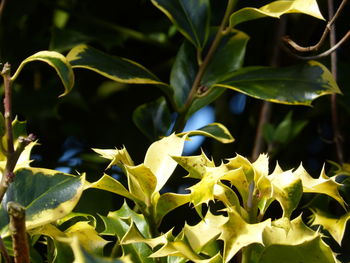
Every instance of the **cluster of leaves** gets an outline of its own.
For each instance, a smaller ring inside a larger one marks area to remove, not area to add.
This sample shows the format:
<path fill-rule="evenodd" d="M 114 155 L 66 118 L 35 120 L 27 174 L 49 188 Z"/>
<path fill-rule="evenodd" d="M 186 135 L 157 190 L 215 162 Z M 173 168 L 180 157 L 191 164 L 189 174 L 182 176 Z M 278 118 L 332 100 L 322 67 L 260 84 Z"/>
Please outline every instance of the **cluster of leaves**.
<path fill-rule="evenodd" d="M 125 148 L 109 150 L 95 149 L 103 158 L 112 160 L 108 167 L 119 166 L 127 176 L 127 186 L 105 173 L 98 181 L 92 183 L 85 180 L 85 174 L 75 176 L 48 169 L 30 167 L 30 151 L 35 144 L 31 143 L 21 155 L 14 172 L 16 178 L 7 191 L 0 210 L 0 232 L 9 248 L 8 214 L 5 208 L 7 203 L 14 201 L 26 207 L 26 226 L 31 238 L 31 261 L 69 262 L 73 260 L 77 262 L 176 262 L 227 262 L 240 256 L 243 262 L 337 262 L 334 251 L 324 242 L 322 233 L 309 227 L 303 222 L 302 214 L 294 215 L 304 193 L 324 194 L 334 199 L 343 207 L 347 206 L 338 191 L 337 176 L 328 178 L 323 170 L 318 179 L 312 178 L 301 166 L 297 169 L 284 171 L 277 165 L 270 174 L 267 155 L 262 155 L 253 163 L 239 155 L 218 166 L 203 153 L 197 156 L 181 156 L 185 141 L 192 135 L 204 135 L 225 143 L 233 141 L 233 137 L 224 126 L 218 123 L 210 124 L 196 131 L 181 132 L 185 122 L 193 113 L 217 99 L 225 89 L 232 89 L 256 98 L 280 103 L 310 105 L 313 100 L 322 95 L 340 92 L 330 72 L 321 63 L 314 61 L 286 68 L 254 67 L 242 67 L 249 36 L 235 28 L 240 23 L 264 17 L 277 17 L 289 13 L 303 13 L 322 19 L 316 1 L 276 1 L 260 8 L 244 8 L 233 12 L 235 1 L 229 0 L 220 28 L 210 25 L 210 0 L 152 0 L 151 2 L 167 16 L 185 39 L 179 50 L 171 70 L 169 83 L 165 83 L 142 65 L 125 58 L 111 56 L 84 44 L 76 46 L 65 56 L 53 51 L 41 51 L 25 59 L 11 78 L 14 83 L 25 64 L 34 61 L 43 61 L 55 69 L 65 87 L 64 96 L 74 87 L 74 68 L 88 69 L 119 83 L 146 84 L 159 87 L 166 96 L 141 106 L 134 113 L 134 122 L 151 140 L 166 136 L 150 145 L 142 164 L 136 166 Z M 115 193 L 132 201 L 132 208 L 126 203 L 118 210 L 98 218 L 88 214 L 71 212 L 86 189 L 98 189 Z M 178 232 L 159 233 L 159 227 L 168 213 L 185 204 L 192 205 L 203 220 L 194 225 L 186 225 Z M 341 245 L 349 213 L 335 219 L 315 207 L 311 224 L 322 226 Z M 178 164 L 189 172 L 188 177 L 197 180 L 188 194 L 166 193 L 161 192 Z M 285 120 L 287 128 L 279 127 L 287 136 L 268 127 L 266 133 L 271 142 L 285 140 L 295 133 L 289 126 L 291 121 L 289 114 Z M 25 135 L 24 124 L 15 120 L 13 124 L 15 146 L 20 135 Z M 273 219 L 266 214 L 275 200 L 282 209 L 282 214 Z M 34 249 L 44 243 L 48 253 L 43 259 Z M 179 133 L 168 135 L 172 125 L 171 112 L 178 114 L 174 130 Z M 218 211 L 210 206 L 214 202 L 221 203 L 222 209 Z M 7 154 L 1 154 L 1 161 L 4 168 Z M 103 230 L 98 232 L 99 222 L 103 222 Z M 1 135 L 5 141 L 6 134 L 2 131 Z M 109 252 L 107 244 L 113 248 Z"/>

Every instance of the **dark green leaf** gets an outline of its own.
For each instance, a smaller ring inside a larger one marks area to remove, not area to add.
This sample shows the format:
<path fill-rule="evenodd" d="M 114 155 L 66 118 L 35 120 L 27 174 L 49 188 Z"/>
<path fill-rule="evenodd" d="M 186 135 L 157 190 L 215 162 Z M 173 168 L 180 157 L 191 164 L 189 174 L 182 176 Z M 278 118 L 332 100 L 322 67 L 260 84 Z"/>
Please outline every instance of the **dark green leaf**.
<path fill-rule="evenodd" d="M 67 60 L 72 64 L 73 68 L 83 68 L 91 70 L 104 76 L 115 81 L 123 83 L 140 84 L 157 84 L 161 85 L 165 89 L 169 87 L 160 81 L 154 74 L 141 65 L 133 61 L 123 58 L 111 56 L 93 48 L 89 47 L 85 45 L 78 45 L 69 52 L 67 56 Z"/>
<path fill-rule="evenodd" d="M 202 79 L 202 84 L 208 87 L 216 83 L 220 80 L 226 75 L 239 69 L 242 65 L 244 60 L 246 48 L 247 43 L 249 39 L 248 35 L 240 31 L 233 31 L 233 33 L 226 35 L 222 40 L 219 46 L 207 67 L 204 75 Z"/>
<path fill-rule="evenodd" d="M 198 48 L 203 47 L 208 37 L 209 30 L 210 14 L 210 0 L 151 0 L 153 4 L 163 12 L 174 24 L 181 33 Z"/>
<path fill-rule="evenodd" d="M 196 75 L 198 70 L 197 60 L 196 59 L 196 49 L 188 42 L 186 40 L 180 48 L 178 53 L 174 64 L 171 71 L 170 82 L 171 87 L 173 90 L 173 99 L 175 106 L 179 109 L 183 107 L 187 99 L 193 84 Z"/>
<path fill-rule="evenodd" d="M 286 68 L 254 67 L 243 68 L 231 74 L 214 86 L 223 87 L 235 90 L 256 98 L 268 101 L 279 103 L 298 105 L 310 105 L 313 100 L 320 96 L 333 93 L 341 93 L 332 75 L 325 66 L 315 61 L 310 61 L 305 64 L 298 65 Z"/>
<path fill-rule="evenodd" d="M 154 101 L 141 105 L 134 111 L 133 116 L 133 120 L 136 126 L 152 141 L 158 140 L 161 137 L 166 135 L 170 127 L 171 123 L 171 115 L 165 99 L 162 97 Z"/>

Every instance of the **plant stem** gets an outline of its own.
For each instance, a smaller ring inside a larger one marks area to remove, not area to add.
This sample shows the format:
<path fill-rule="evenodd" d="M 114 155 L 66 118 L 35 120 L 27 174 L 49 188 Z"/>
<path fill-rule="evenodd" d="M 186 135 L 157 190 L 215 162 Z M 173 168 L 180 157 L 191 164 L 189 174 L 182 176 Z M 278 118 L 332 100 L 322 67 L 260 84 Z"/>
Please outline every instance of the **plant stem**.
<path fill-rule="evenodd" d="M 30 263 L 29 249 L 28 244 L 26 232 L 25 219 L 25 208 L 17 203 L 13 202 L 9 202 L 7 205 L 7 208 L 10 219 L 9 229 L 11 233 L 12 237 L 14 254 L 15 263 Z"/>
<path fill-rule="evenodd" d="M 339 128 L 338 122 L 337 103 L 337 98 L 336 94 L 332 94 L 331 97 L 331 110 L 332 122 L 333 134 L 338 162 L 342 163 L 344 162 L 343 151 L 341 140 L 341 134 Z M 336 81 L 337 78 L 337 55 L 334 51 L 331 55 L 331 71 L 333 76 Z M 334 25 L 331 25 L 330 32 L 330 48 L 334 47 L 336 43 L 336 36 L 335 29 Z M 328 14 L 330 20 L 334 15 L 334 1 L 332 0 L 328 0 Z"/>
<path fill-rule="evenodd" d="M 31 142 L 35 140 L 35 136 L 31 134 L 26 138 L 22 137 L 18 138 L 19 145 L 15 151 L 14 147 L 14 143 L 12 125 L 12 92 L 11 88 L 12 82 L 10 72 L 11 66 L 6 62 L 1 72 L 4 82 L 4 108 L 5 128 L 6 146 L 4 152 L 7 158 L 5 168 L 0 183 L 0 202 L 1 202 L 10 184 L 14 179 L 14 174 L 13 172 L 19 158 L 25 147 Z"/>
<path fill-rule="evenodd" d="M 224 16 L 217 32 L 208 52 L 203 61 L 200 65 L 189 94 L 186 101 L 184 106 L 180 109 L 179 116 L 174 127 L 174 131 L 181 132 L 184 128 L 187 116 L 186 117 L 187 113 L 201 86 L 201 81 L 208 66 L 220 43 L 227 31 L 226 28 L 230 16 L 234 8 L 235 0 L 228 0 L 228 2 Z"/>

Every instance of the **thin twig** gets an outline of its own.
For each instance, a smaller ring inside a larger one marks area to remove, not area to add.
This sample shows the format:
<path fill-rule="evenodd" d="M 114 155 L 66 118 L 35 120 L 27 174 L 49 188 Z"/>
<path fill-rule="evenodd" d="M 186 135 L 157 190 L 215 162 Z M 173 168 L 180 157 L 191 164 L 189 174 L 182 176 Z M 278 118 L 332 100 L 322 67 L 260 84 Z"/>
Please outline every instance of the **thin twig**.
<path fill-rule="evenodd" d="M 332 94 L 331 99 L 331 112 L 332 120 L 333 138 L 335 145 L 336 152 L 337 158 L 340 163 L 344 162 L 342 142 L 342 137 L 339 128 L 338 120 L 337 103 L 337 96 L 336 94 Z M 334 79 L 337 80 L 337 53 L 335 52 L 331 54 L 331 71 Z M 336 30 L 334 24 L 330 29 L 330 46 L 331 48 L 335 46 L 336 44 Z M 332 0 L 328 0 L 328 15 L 330 19 L 333 16 L 334 12 L 334 1 Z"/>
<path fill-rule="evenodd" d="M 9 228 L 12 237 L 15 263 L 30 263 L 29 249 L 26 231 L 25 220 L 25 208 L 19 204 L 14 202 L 9 202 L 7 205 L 7 209 L 10 219 Z"/>
<path fill-rule="evenodd" d="M 4 153 L 6 156 L 6 163 L 4 171 L 0 183 L 0 202 L 1 202 L 10 184 L 14 179 L 14 169 L 21 154 L 26 146 L 31 142 L 35 140 L 35 136 L 31 134 L 26 138 L 22 137 L 17 139 L 19 143 L 16 150 L 14 148 L 14 141 L 12 127 L 12 91 L 11 87 L 12 83 L 10 72 L 11 66 L 6 62 L 1 72 L 4 82 L 4 110 L 5 126 L 6 146 L 1 148 L 5 148 Z"/>
<path fill-rule="evenodd" d="M 320 39 L 317 44 L 313 45 L 314 46 L 303 47 L 299 45 L 295 42 L 288 36 L 283 37 L 282 40 L 290 46 L 295 50 L 299 52 L 304 52 L 317 51 L 321 46 L 325 40 L 328 34 L 331 30 L 332 26 L 337 18 L 338 18 L 341 12 L 345 6 L 348 0 L 343 0 L 339 6 L 334 16 L 334 12 L 332 12 L 332 16 L 329 17 L 329 21 L 326 26 L 324 31 Z"/>
<path fill-rule="evenodd" d="M 258 126 L 257 127 L 251 159 L 253 161 L 257 159 L 260 153 L 262 153 L 264 148 L 263 132 L 263 128 L 265 124 L 269 122 L 271 114 L 272 107 L 272 103 L 264 101 L 261 107 Z M 273 51 L 272 49 L 272 54 L 270 62 L 270 65 L 277 68 L 280 54 L 280 47 L 279 42 L 281 35 L 285 34 L 286 22 L 286 18 L 282 17 L 279 24 L 274 37 L 274 43 L 279 43 L 275 45 Z"/>
<path fill-rule="evenodd" d="M 0 19 L 1 21 L 4 9 L 6 2 L 6 0 L 2 0 L 0 4 Z"/>
<path fill-rule="evenodd" d="M 326 51 L 320 54 L 313 56 L 301 56 L 296 54 L 289 49 L 286 50 L 295 57 L 302 60 L 313 60 L 328 56 L 338 49 L 341 45 L 349 39 L 350 39 L 350 29 L 343 37 L 339 42 Z"/>

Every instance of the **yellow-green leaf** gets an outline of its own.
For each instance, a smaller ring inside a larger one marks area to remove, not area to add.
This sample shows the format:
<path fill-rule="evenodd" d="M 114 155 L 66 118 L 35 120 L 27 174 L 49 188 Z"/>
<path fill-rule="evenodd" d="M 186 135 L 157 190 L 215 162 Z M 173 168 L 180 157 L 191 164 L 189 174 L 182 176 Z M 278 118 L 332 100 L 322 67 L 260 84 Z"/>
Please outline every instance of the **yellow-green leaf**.
<path fill-rule="evenodd" d="M 341 204 L 344 208 L 345 210 L 345 202 L 341 196 L 338 189 L 340 185 L 340 184 L 335 181 L 335 177 L 328 177 L 325 173 L 324 166 L 323 168 L 319 177 L 319 178 L 316 179 L 310 176 L 301 165 L 299 167 L 294 173 L 298 175 L 302 181 L 303 189 L 304 193 L 316 193 L 325 194 L 333 198 Z"/>
<path fill-rule="evenodd" d="M 128 184 L 130 193 L 138 198 L 138 199 L 143 201 L 147 205 L 145 206 L 150 206 L 152 201 L 152 197 L 156 187 L 157 183 L 157 179 L 149 168 L 143 164 L 136 166 L 125 166 L 127 171 L 128 179 Z"/>
<path fill-rule="evenodd" d="M 206 167 L 204 175 L 198 183 L 194 185 L 189 188 L 191 192 L 190 196 L 191 202 L 195 205 L 193 206 L 197 206 L 204 203 L 208 203 L 210 200 L 214 200 L 214 190 L 215 186 L 219 181 L 225 174 L 227 171 L 226 165 L 222 165 L 218 167 Z"/>
<path fill-rule="evenodd" d="M 312 225 L 320 225 L 331 234 L 331 235 L 338 243 L 340 246 L 345 233 L 346 224 L 350 218 L 350 212 L 347 213 L 340 217 L 334 217 L 334 216 L 320 210 L 313 210 L 313 216 Z"/>
<path fill-rule="evenodd" d="M 128 191 L 121 183 L 110 176 L 106 174 L 104 174 L 98 181 L 91 183 L 86 183 L 85 188 L 86 189 L 91 188 L 95 188 L 111 192 L 125 197 L 135 201 L 137 198 Z"/>
<path fill-rule="evenodd" d="M 160 196 L 157 203 L 156 210 L 156 224 L 159 225 L 164 216 L 168 213 L 176 208 L 189 202 L 190 200 L 190 195 L 186 194 L 166 193 Z"/>
<path fill-rule="evenodd" d="M 196 225 L 192 226 L 185 224 L 183 230 L 186 238 L 195 252 L 200 253 L 205 246 L 211 241 L 215 239 L 220 235 L 221 231 L 220 227 L 226 223 L 227 218 L 221 215 L 216 215 L 218 216 L 213 215 L 209 210 L 205 217 Z"/>
<path fill-rule="evenodd" d="M 92 150 L 101 155 L 101 157 L 105 158 L 106 159 L 112 160 L 110 164 L 108 165 L 107 169 L 114 165 L 127 165 L 132 166 L 135 164 L 134 163 L 125 147 L 123 147 L 123 148 L 119 150 L 117 149 L 99 149 L 93 148 Z"/>
<path fill-rule="evenodd" d="M 103 254 L 103 249 L 105 245 L 109 242 L 100 237 L 98 233 L 93 226 L 91 226 L 88 222 L 84 221 L 79 221 L 73 225 L 66 230 L 64 231 L 67 236 L 76 236 L 78 239 L 81 246 L 87 251 L 96 255 L 100 255 L 101 257 Z"/>
<path fill-rule="evenodd" d="M 298 262 L 323 263 L 333 263 L 337 262 L 333 253 L 329 246 L 324 243 L 319 232 L 314 231 L 304 224 L 300 214 L 300 216 L 291 221 L 284 219 L 275 220 L 272 225 L 266 227 L 263 236 L 263 243 L 265 247 L 260 257 L 259 263 L 277 263 L 281 262 L 290 263 Z"/>
<path fill-rule="evenodd" d="M 189 131 L 178 134 L 179 136 L 186 135 L 191 136 L 200 135 L 212 138 L 222 143 L 230 143 L 234 141 L 234 139 L 228 129 L 223 125 L 219 123 L 211 123 L 197 130 Z"/>
<path fill-rule="evenodd" d="M 272 188 L 273 196 L 280 204 L 283 210 L 283 217 L 289 218 L 294 210 L 296 209 L 299 203 L 303 193 L 303 187 L 302 182 L 298 176 L 298 175 L 289 170 L 282 173 L 272 174 L 269 177 L 271 184 Z"/>
<path fill-rule="evenodd" d="M 179 156 L 182 154 L 184 142 L 187 136 L 179 137 L 174 134 L 171 135 L 153 143 L 148 149 L 144 161 L 144 165 L 150 169 L 157 178 L 157 184 L 155 190 L 156 193 L 163 187 L 170 177 L 175 169 L 177 164 L 170 156 Z"/>
<path fill-rule="evenodd" d="M 204 175 L 206 167 L 215 167 L 215 164 L 213 160 L 209 160 L 208 158 L 203 151 L 202 151 L 201 155 L 193 156 L 172 156 L 173 159 L 180 165 L 189 172 L 188 177 L 192 178 L 201 179 Z"/>
<path fill-rule="evenodd" d="M 264 221 L 260 223 L 254 224 L 248 224 L 238 213 L 234 211 L 230 211 L 228 214 L 228 219 L 225 224 L 221 225 L 221 234 L 219 238 L 224 241 L 224 245 L 223 258 L 224 262 L 229 262 L 229 260 L 233 258 L 236 253 L 244 247 L 254 243 L 263 244 L 263 232 L 271 223 L 270 219 Z"/>
<path fill-rule="evenodd" d="M 230 26 L 234 27 L 240 23 L 260 18 L 267 17 L 280 18 L 282 15 L 290 13 L 300 13 L 309 15 L 319 19 L 325 20 L 320 12 L 318 5 L 316 0 L 303 0 L 285 1 L 281 1 L 275 1 L 264 6 L 260 8 L 254 8 L 246 7 L 248 8 L 243 8 L 233 13 L 230 18 Z"/>
<path fill-rule="evenodd" d="M 35 61 L 41 61 L 46 63 L 55 69 L 63 84 L 65 89 L 64 93 L 59 96 L 64 96 L 70 92 L 74 85 L 74 74 L 71 65 L 64 55 L 54 51 L 40 51 L 22 61 L 22 62 L 15 73 L 11 79 L 13 82 L 17 78 L 22 69 L 27 63 Z"/>

